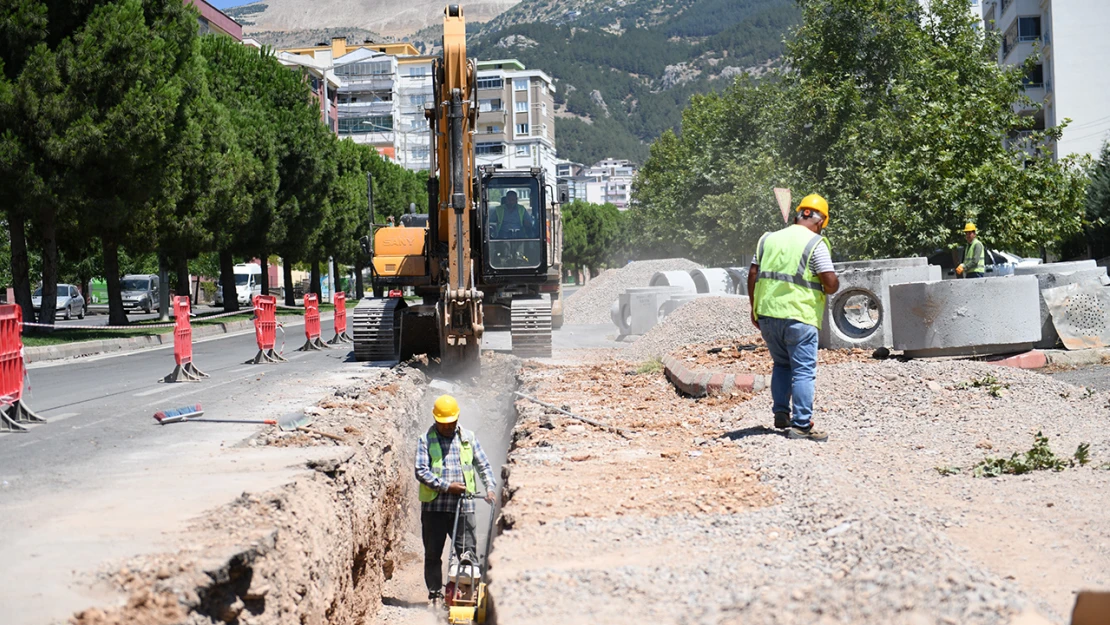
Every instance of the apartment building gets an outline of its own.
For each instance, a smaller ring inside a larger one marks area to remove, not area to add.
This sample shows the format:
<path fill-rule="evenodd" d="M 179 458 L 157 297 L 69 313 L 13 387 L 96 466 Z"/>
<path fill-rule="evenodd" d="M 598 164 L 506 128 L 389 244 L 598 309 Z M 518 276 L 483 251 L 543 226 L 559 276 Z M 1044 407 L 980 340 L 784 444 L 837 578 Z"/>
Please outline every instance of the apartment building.
<path fill-rule="evenodd" d="M 305 55 L 297 55 L 284 52 L 278 52 L 276 57 L 284 66 L 300 72 L 305 76 L 314 97 L 317 101 L 320 110 L 321 120 L 333 133 L 338 133 L 338 92 L 340 83 L 331 66 L 324 62 Z M 245 45 L 254 45 L 253 40 L 246 40 Z"/>
<path fill-rule="evenodd" d="M 198 18 L 199 26 L 199 34 L 218 34 L 232 37 L 238 41 L 243 41 L 243 29 L 240 24 L 205 0 L 185 0 L 186 4 L 196 8 L 200 14 Z"/>
<path fill-rule="evenodd" d="M 1037 130 L 1058 125 L 1066 119 L 1070 121 L 1060 140 L 1047 147 L 1057 156 L 1072 154 L 1098 154 L 1104 142 L 1110 139 L 1110 113 L 1105 104 L 1104 95 L 1110 92 L 1110 40 L 1105 35 L 1106 26 L 1110 23 L 1110 2 L 1103 0 L 983 0 L 983 18 L 986 28 L 999 30 L 1003 40 L 998 59 L 999 63 L 1010 65 L 1023 64 L 1030 56 L 1040 53 L 1036 67 L 1027 77 L 1027 95 L 1043 107 L 1038 110 L 1027 108 L 1025 112 L 1035 117 Z"/>
<path fill-rule="evenodd" d="M 585 176 L 594 180 L 586 184 L 586 191 L 587 201 L 594 203 L 610 203 L 625 211 L 631 205 L 632 183 L 637 173 L 637 168 L 630 160 L 608 158 L 593 165 L 585 171 Z"/>
<path fill-rule="evenodd" d="M 477 133 L 474 139 L 477 165 L 498 165 L 506 169 L 542 168 L 550 182 L 557 180 L 556 167 L 554 100 L 555 87 L 550 76 L 540 70 L 528 70 L 517 60 L 496 60 L 477 62 L 477 82 L 479 109 Z"/>

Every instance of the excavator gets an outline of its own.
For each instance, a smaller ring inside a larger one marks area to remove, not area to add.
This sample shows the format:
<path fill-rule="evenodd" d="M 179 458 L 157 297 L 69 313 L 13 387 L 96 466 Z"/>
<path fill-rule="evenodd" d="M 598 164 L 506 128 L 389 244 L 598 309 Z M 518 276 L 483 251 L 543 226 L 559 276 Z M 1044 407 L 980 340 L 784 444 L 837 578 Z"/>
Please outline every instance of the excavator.
<path fill-rule="evenodd" d="M 355 358 L 360 361 L 395 362 L 420 354 L 438 358 L 445 369 L 477 366 L 484 329 L 510 327 L 514 354 L 526 357 L 550 357 L 552 327 L 562 324 L 561 280 L 562 229 L 559 208 L 542 169 L 514 170 L 476 166 L 473 142 L 478 112 L 476 64 L 466 55 L 464 10 L 456 4 L 445 8 L 442 56 L 433 62 L 433 103 L 424 110 L 430 126 L 432 164 L 428 182 L 429 213 L 403 215 L 398 227 L 375 224 L 371 183 L 370 234 L 360 241 L 369 257 L 373 295 L 359 301 L 352 318 Z M 419 300 L 412 303 L 398 295 L 407 289 Z"/>

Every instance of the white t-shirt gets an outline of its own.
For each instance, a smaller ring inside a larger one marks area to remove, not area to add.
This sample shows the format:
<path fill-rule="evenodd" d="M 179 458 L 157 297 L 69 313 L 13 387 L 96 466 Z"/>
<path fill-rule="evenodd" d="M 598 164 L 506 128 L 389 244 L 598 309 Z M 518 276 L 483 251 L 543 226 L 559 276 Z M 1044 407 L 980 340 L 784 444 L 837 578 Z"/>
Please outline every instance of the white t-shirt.
<path fill-rule="evenodd" d="M 826 241 L 822 239 L 814 249 L 809 262 L 809 268 L 812 273 L 817 274 L 834 271 L 833 263 L 828 245 Z M 758 253 L 752 257 L 751 265 L 759 266 Z"/>

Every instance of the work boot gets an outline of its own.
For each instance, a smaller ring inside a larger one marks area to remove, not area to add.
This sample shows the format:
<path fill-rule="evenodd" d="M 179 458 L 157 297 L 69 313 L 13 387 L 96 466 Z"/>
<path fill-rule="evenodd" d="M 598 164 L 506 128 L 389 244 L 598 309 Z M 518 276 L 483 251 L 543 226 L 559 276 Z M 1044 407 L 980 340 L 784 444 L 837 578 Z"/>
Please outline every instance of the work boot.
<path fill-rule="evenodd" d="M 789 413 L 778 412 L 774 414 L 774 427 L 777 429 L 785 429 L 791 426 L 791 417 Z"/>
<path fill-rule="evenodd" d="M 443 601 L 444 597 L 443 591 L 439 590 L 430 590 L 428 594 L 428 598 L 429 602 L 434 603 L 438 603 Z"/>
<path fill-rule="evenodd" d="M 806 439 L 818 442 L 826 442 L 828 437 L 824 431 L 815 430 L 811 424 L 805 428 L 794 426 L 789 427 L 786 431 L 786 437 L 792 439 Z"/>

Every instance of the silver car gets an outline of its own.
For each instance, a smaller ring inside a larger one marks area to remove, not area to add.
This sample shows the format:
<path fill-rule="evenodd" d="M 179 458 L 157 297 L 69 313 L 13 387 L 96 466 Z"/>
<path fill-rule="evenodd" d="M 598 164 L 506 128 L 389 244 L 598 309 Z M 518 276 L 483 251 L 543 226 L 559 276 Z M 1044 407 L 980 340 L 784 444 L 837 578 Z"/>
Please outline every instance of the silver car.
<path fill-rule="evenodd" d="M 85 300 L 76 286 L 67 284 L 57 284 L 56 308 L 57 314 L 61 314 L 66 321 L 75 316 L 79 319 L 83 319 L 85 315 Z M 32 295 L 32 304 L 35 312 L 39 313 L 41 309 L 42 287 L 38 287 Z"/>

